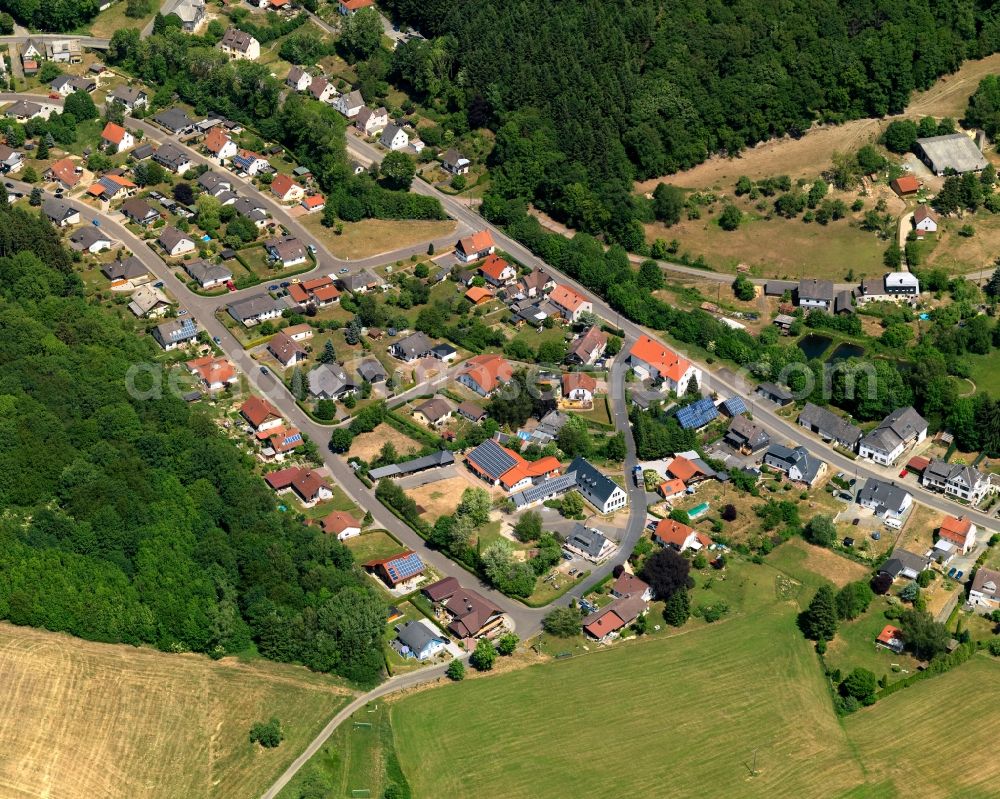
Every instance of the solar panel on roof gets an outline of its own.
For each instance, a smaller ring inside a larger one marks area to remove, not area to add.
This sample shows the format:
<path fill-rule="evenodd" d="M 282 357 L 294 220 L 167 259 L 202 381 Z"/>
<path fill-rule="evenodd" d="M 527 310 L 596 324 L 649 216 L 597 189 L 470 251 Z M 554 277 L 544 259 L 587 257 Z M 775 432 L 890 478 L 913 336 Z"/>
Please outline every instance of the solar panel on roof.
<path fill-rule="evenodd" d="M 718 411 L 711 398 L 703 398 L 677 411 L 676 418 L 681 427 L 685 429 L 695 429 L 703 426 L 718 416 Z"/>
<path fill-rule="evenodd" d="M 515 466 L 518 462 L 500 447 L 494 440 L 488 439 L 474 449 L 468 456 L 476 464 L 494 478 L 498 478 Z"/>
<path fill-rule="evenodd" d="M 576 485 L 577 481 L 576 472 L 546 480 L 536 485 L 532 486 L 513 496 L 514 503 L 519 508 L 560 492 L 568 490 Z"/>
<path fill-rule="evenodd" d="M 735 416 L 747 412 L 748 409 L 742 397 L 737 396 L 728 399 L 723 403 L 727 412 L 731 416 Z"/>
<path fill-rule="evenodd" d="M 419 555 L 412 553 L 404 557 L 393 560 L 386 564 L 386 570 L 390 578 L 394 582 L 399 582 L 422 572 L 424 567 Z"/>

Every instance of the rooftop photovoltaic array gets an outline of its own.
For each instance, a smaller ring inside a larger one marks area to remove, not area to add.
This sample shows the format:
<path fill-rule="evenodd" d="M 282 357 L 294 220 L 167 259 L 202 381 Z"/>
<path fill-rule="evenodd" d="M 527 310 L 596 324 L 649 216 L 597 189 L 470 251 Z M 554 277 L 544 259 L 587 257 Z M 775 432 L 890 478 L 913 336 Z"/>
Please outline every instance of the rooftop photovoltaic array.
<path fill-rule="evenodd" d="M 488 439 L 475 448 L 467 457 L 496 480 L 517 465 L 517 461 L 508 453 L 503 450 L 494 440 Z"/>
<path fill-rule="evenodd" d="M 712 398 L 703 398 L 677 411 L 676 416 L 678 422 L 683 429 L 696 429 L 707 424 L 719 415 Z"/>
<path fill-rule="evenodd" d="M 727 413 L 731 416 L 739 415 L 748 411 L 748 409 L 742 397 L 736 396 L 724 401 L 723 405 Z"/>
<path fill-rule="evenodd" d="M 424 568 L 423 564 L 418 554 L 411 553 L 406 556 L 389 561 L 385 566 L 387 572 L 390 578 L 394 583 L 402 581 L 407 579 L 422 572 Z"/>

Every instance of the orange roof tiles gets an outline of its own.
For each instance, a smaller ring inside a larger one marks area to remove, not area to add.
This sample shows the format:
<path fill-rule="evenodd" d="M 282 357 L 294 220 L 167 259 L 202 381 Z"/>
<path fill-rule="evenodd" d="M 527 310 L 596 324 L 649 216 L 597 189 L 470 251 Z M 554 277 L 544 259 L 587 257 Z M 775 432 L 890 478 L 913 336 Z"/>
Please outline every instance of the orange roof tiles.
<path fill-rule="evenodd" d="M 186 362 L 188 369 L 195 373 L 210 386 L 217 383 L 228 383 L 234 381 L 236 377 L 236 371 L 234 367 L 227 359 L 207 356 Z"/>
<path fill-rule="evenodd" d="M 625 626 L 625 622 L 613 610 L 605 613 L 593 622 L 585 626 L 585 630 L 597 639 L 601 639 L 610 633 L 618 630 Z"/>
<path fill-rule="evenodd" d="M 967 518 L 948 515 L 943 518 L 940 526 L 939 533 L 940 537 L 958 544 L 964 546 L 967 537 L 972 528 L 972 522 Z"/>
<path fill-rule="evenodd" d="M 102 132 L 102 139 L 115 144 L 120 144 L 127 131 L 122 126 L 109 121 Z"/>
<path fill-rule="evenodd" d="M 307 292 L 312 292 L 319 288 L 332 285 L 334 281 L 328 276 L 321 277 L 308 280 L 302 282 L 301 285 Z"/>
<path fill-rule="evenodd" d="M 658 492 L 664 497 L 670 497 L 685 491 L 686 487 L 683 481 L 677 478 L 665 481 L 659 484 L 657 488 Z"/>
<path fill-rule="evenodd" d="M 271 418 L 281 418 L 281 412 L 267 400 L 256 396 L 252 396 L 243 403 L 240 409 L 241 415 L 256 429 Z"/>
<path fill-rule="evenodd" d="M 582 372 L 571 372 L 562 375 L 562 391 L 564 396 L 569 394 L 576 389 L 583 389 L 592 393 L 596 390 L 597 382 L 593 376 Z"/>
<path fill-rule="evenodd" d="M 879 634 L 876 640 L 882 643 L 887 644 L 891 643 L 894 639 L 901 639 L 902 631 L 898 628 L 892 625 L 886 625 Z"/>
<path fill-rule="evenodd" d="M 309 299 L 309 294 L 302 286 L 302 284 L 292 283 L 288 288 L 288 294 L 291 299 L 298 303 L 306 303 Z"/>
<path fill-rule="evenodd" d="M 678 382 L 691 366 L 691 363 L 652 339 L 648 335 L 644 335 L 635 342 L 630 352 L 630 356 L 651 365 L 665 378 Z"/>
<path fill-rule="evenodd" d="M 493 295 L 489 290 L 483 287 L 474 286 L 466 292 L 464 296 L 474 304 L 479 304 L 492 299 Z"/>
<path fill-rule="evenodd" d="M 282 198 L 295 188 L 299 188 L 291 178 L 285 174 L 279 173 L 273 179 L 271 185 L 271 191 L 279 197 Z"/>
<path fill-rule="evenodd" d="M 81 175 L 76 172 L 76 164 L 68 158 L 64 158 L 57 161 L 52 164 L 49 169 L 53 176 L 61 182 L 69 187 L 73 187 L 79 182 Z"/>
<path fill-rule="evenodd" d="M 320 525 L 325 533 L 338 535 L 348 528 L 360 528 L 360 523 L 352 515 L 339 511 L 335 511 L 321 520 Z"/>
<path fill-rule="evenodd" d="M 468 237 L 463 238 L 459 242 L 459 247 L 465 254 L 470 255 L 487 250 L 495 246 L 490 230 L 481 230 Z"/>
<path fill-rule="evenodd" d="M 508 269 L 510 265 L 506 260 L 492 253 L 479 267 L 479 271 L 484 275 L 496 281 L 500 280 L 504 271 Z"/>
<path fill-rule="evenodd" d="M 321 286 L 312 292 L 314 298 L 320 302 L 330 302 L 337 299 L 341 293 L 333 286 Z"/>
<path fill-rule="evenodd" d="M 498 385 L 509 381 L 513 374 L 513 368 L 507 360 L 496 354 L 483 354 L 469 359 L 459 375 L 469 375 L 487 394 L 496 389 Z"/>
<path fill-rule="evenodd" d="M 206 148 L 211 152 L 217 155 L 222 150 L 225 145 L 231 141 L 229 136 L 225 132 L 223 128 L 217 126 L 212 128 L 205 137 L 203 143 Z"/>
<path fill-rule="evenodd" d="M 578 309 L 583 305 L 589 301 L 585 297 L 568 285 L 562 284 L 557 284 L 552 291 L 549 296 L 550 301 L 573 314 Z"/>
<path fill-rule="evenodd" d="M 324 196 L 317 194 L 307 196 L 302 200 L 301 204 L 308 209 L 317 209 L 325 205 L 325 201 Z"/>
<path fill-rule="evenodd" d="M 513 467 L 501 476 L 500 481 L 503 486 L 508 488 L 527 478 L 533 478 L 542 477 L 557 471 L 561 468 L 560 462 L 554 456 L 547 456 L 535 461 L 528 461 L 520 457 L 517 453 L 504 447 L 503 449 L 518 460 L 518 464 Z"/>
<path fill-rule="evenodd" d="M 700 468 L 693 462 L 687 458 L 682 456 L 676 456 L 666 469 L 670 474 L 686 483 L 690 479 L 701 472 Z"/>

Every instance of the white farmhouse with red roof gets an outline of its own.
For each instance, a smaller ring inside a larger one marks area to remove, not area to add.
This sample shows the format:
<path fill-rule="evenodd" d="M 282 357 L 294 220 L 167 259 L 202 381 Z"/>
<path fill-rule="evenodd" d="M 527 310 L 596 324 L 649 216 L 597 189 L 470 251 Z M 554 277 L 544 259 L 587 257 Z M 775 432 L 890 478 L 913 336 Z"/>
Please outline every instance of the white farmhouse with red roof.
<path fill-rule="evenodd" d="M 679 395 L 685 393 L 692 377 L 696 379 L 699 386 L 702 382 L 702 372 L 689 361 L 644 334 L 635 343 L 629 352 L 628 363 L 641 379 L 662 379 L 665 387 Z"/>

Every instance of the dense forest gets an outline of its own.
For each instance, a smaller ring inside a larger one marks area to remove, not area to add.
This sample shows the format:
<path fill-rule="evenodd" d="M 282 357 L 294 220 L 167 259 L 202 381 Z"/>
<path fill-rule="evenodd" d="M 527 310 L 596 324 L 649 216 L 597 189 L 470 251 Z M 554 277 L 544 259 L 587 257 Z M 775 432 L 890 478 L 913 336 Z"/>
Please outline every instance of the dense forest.
<path fill-rule="evenodd" d="M 87 304 L 70 259 L 50 224 L 35 214 L 9 207 L 5 196 L 0 196 L 0 358 L 5 366 L 0 382 L 5 432 L 0 450 L 0 618 L 107 642 L 148 643 L 165 650 L 192 650 L 217 656 L 256 649 L 265 657 L 302 664 L 371 685 L 382 673 L 380 638 L 385 619 L 384 603 L 354 567 L 349 549 L 276 509 L 273 496 L 253 470 L 251 461 L 204 415 L 168 393 L 160 399 L 138 400 L 128 396 L 124 376 L 132 364 L 154 361 L 151 339 L 138 337 L 100 306 Z"/>
<path fill-rule="evenodd" d="M 847 0 L 677 0 L 626 0 L 613 4 L 592 0 L 564 3 L 511 0 L 387 0 L 382 4 L 401 20 L 438 39 L 402 44 L 392 56 L 396 76 L 441 110 L 463 109 L 473 127 L 489 125 L 498 131 L 492 189 L 503 197 L 530 199 L 554 215 L 588 232 L 605 231 L 630 248 L 642 242 L 634 220 L 648 218 L 649 210 L 630 197 L 633 179 L 654 177 L 695 165 L 714 152 L 735 152 L 769 137 L 802 134 L 815 120 L 834 121 L 902 112 L 913 90 L 927 88 L 938 77 L 957 68 L 963 60 L 1000 50 L 1000 11 L 994 5 L 963 0 L 953 3 Z"/>
<path fill-rule="evenodd" d="M 98 12 L 101 5 L 101 0 L 16 0 L 3 0 L 2 7 L 4 11 L 8 12 L 21 24 L 44 31 L 54 31 L 61 32 L 70 31 L 91 20 Z"/>

